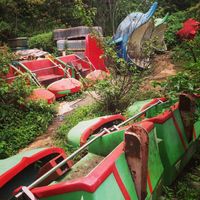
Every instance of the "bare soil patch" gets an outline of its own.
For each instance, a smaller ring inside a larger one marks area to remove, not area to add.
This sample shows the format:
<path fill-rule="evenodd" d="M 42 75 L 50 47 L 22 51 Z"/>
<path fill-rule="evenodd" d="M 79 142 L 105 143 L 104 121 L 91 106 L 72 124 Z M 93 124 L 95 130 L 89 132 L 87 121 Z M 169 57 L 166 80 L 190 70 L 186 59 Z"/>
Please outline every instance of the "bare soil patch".
<path fill-rule="evenodd" d="M 175 75 L 176 75 L 177 72 L 180 71 L 180 67 L 178 67 L 174 64 L 173 63 L 171 57 L 170 52 L 166 52 L 165 54 L 158 55 L 154 57 L 152 64 L 152 68 L 149 76 L 147 76 L 145 80 L 141 86 L 141 90 L 143 91 L 147 91 L 156 90 L 152 85 L 152 82 L 155 81 L 159 82 L 166 81 L 168 77 Z"/>

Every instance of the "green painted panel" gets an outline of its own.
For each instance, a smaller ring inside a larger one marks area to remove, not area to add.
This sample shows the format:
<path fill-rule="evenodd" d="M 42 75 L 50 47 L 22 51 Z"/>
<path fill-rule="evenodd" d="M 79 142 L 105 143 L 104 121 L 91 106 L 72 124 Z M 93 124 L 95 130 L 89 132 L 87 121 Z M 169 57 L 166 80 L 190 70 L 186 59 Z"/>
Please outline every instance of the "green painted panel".
<path fill-rule="evenodd" d="M 140 112 L 143 106 L 152 101 L 152 99 L 147 99 L 149 100 L 139 101 L 135 102 L 134 104 L 129 107 L 128 106 L 127 113 L 128 117 L 130 117 Z"/>
<path fill-rule="evenodd" d="M 1 160 L 0 161 L 0 175 L 1 175 L 10 169 L 21 161 L 23 157 L 30 157 L 35 154 L 45 149 L 46 148 L 37 148 L 39 149 L 34 149 L 29 151 L 23 152 L 8 158 Z"/>
<path fill-rule="evenodd" d="M 156 189 L 160 181 L 162 176 L 163 176 L 163 173 L 164 169 L 161 160 L 158 147 L 158 142 L 160 142 L 157 137 L 156 129 L 154 128 L 149 134 L 149 145 L 148 162 L 148 169 L 152 185 L 154 191 Z M 151 195 L 148 189 L 148 197 L 147 195 L 148 199 Z"/>
<path fill-rule="evenodd" d="M 92 200 L 92 199 L 88 193 L 83 191 L 77 191 L 79 192 L 74 192 L 58 195 L 45 198 L 40 199 L 42 200 L 83 200 L 87 198 L 87 200 Z"/>
<path fill-rule="evenodd" d="M 93 119 L 80 122 L 68 132 L 67 137 L 69 143 L 75 146 L 79 146 L 80 144 L 80 138 L 84 130 L 85 130 L 93 124 L 99 121 L 99 117 L 97 118 L 95 118 Z"/>
<path fill-rule="evenodd" d="M 170 109 L 168 108 L 175 102 L 169 101 L 165 101 L 167 102 L 163 102 L 162 104 L 159 104 L 153 107 L 146 112 L 146 117 L 149 118 L 154 117 L 161 113 L 163 113 L 166 109 Z"/>
<path fill-rule="evenodd" d="M 174 113 L 174 115 L 176 119 L 182 134 L 184 140 L 186 145 L 188 146 L 188 141 L 186 135 L 185 129 L 183 125 L 183 123 L 180 113 L 179 109 L 178 111 L 177 109 Z"/>
<path fill-rule="evenodd" d="M 101 185 L 94 194 L 94 198 L 91 199 L 98 200 L 125 200 L 125 199 L 117 183 L 113 174 L 111 174 Z"/>
<path fill-rule="evenodd" d="M 146 200 L 150 200 L 151 198 L 151 194 L 148 186 L 148 182 L 147 184 L 147 193 Z"/>
<path fill-rule="evenodd" d="M 194 126 L 195 127 L 196 137 L 199 138 L 200 138 L 200 121 L 197 121 Z"/>
<path fill-rule="evenodd" d="M 121 178 L 131 198 L 131 200 L 138 200 L 138 199 L 135 188 L 134 182 L 128 166 L 127 163 L 125 156 L 125 154 L 122 154 L 116 162 L 116 165 Z"/>
<path fill-rule="evenodd" d="M 104 156 L 108 155 L 111 151 L 123 141 L 124 137 L 124 130 L 120 130 L 122 131 L 111 132 L 113 133 L 107 134 L 98 139 L 89 146 L 89 152 L 99 155 Z"/>
<path fill-rule="evenodd" d="M 163 184 L 162 183 L 162 178 L 161 178 L 158 183 L 152 194 L 148 197 L 150 198 L 146 198 L 146 200 L 158 200 L 162 193 Z"/>
<path fill-rule="evenodd" d="M 185 151 L 180 139 L 177 131 L 174 125 L 172 118 L 169 118 L 165 123 L 161 124 L 155 124 L 156 129 L 158 137 L 164 141 L 162 142 L 160 142 L 159 145 L 160 156 L 163 164 L 166 168 L 166 169 L 170 166 L 168 165 L 173 165 L 181 158 Z"/>

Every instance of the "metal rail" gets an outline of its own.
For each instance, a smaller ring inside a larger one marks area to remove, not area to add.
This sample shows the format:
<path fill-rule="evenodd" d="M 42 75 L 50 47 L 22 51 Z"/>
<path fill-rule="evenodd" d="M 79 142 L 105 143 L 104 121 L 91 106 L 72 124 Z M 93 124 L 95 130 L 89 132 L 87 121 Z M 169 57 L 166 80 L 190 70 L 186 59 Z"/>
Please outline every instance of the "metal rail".
<path fill-rule="evenodd" d="M 90 140 L 77 150 L 74 152 L 68 157 L 62 161 L 61 162 L 46 173 L 36 180 L 26 188 L 29 190 L 37 186 L 38 185 L 48 177 L 59 168 L 65 164 L 66 162 L 70 160 L 82 151 L 92 143 L 101 137 L 106 133 L 110 133 L 111 131 L 118 130 L 118 128 L 131 121 L 132 120 L 136 119 L 145 113 L 150 109 L 155 106 L 161 103 L 164 103 L 160 100 L 157 100 L 159 101 L 152 105 L 135 115 L 123 122 L 119 124 L 114 126 L 109 130 L 105 128 L 104 128 L 102 132 Z M 13 198 L 17 199 L 24 193 L 22 192 L 20 192 Z"/>
<path fill-rule="evenodd" d="M 23 64 L 19 62 L 14 61 L 18 64 L 18 65 L 22 67 L 30 76 L 36 85 L 40 87 L 42 86 L 34 74 L 35 73 L 32 73 L 30 69 L 29 69 Z"/>

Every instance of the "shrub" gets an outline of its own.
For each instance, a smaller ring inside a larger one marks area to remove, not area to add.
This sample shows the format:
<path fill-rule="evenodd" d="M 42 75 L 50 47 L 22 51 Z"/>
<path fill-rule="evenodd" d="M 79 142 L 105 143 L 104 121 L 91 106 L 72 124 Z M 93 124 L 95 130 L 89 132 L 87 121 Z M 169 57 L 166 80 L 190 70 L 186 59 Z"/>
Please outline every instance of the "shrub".
<path fill-rule="evenodd" d="M 31 85 L 27 85 L 27 78 L 28 78 L 26 74 L 19 76 L 18 75 L 12 83 L 8 83 L 6 78 L 6 74 L 8 73 L 10 68 L 9 65 L 16 57 L 13 55 L 5 45 L 4 47 L 0 48 L 0 102 L 4 104 L 22 104 L 26 98 L 28 96 L 29 96 L 33 88 Z"/>
<path fill-rule="evenodd" d="M 75 0 L 75 3 L 73 11 L 73 17 L 81 22 L 79 23 L 87 26 L 92 26 L 93 24 L 94 19 L 96 14 L 96 10 L 98 10 L 94 7 L 90 7 L 86 4 L 82 1 L 84 0 Z"/>
<path fill-rule="evenodd" d="M 168 24 L 168 28 L 165 34 L 165 39 L 166 43 L 169 48 L 172 48 L 176 46 L 178 42 L 178 37 L 177 39 L 176 33 L 178 30 L 182 28 L 182 23 L 187 19 L 186 12 L 182 11 L 178 12 L 170 16 L 169 15 Z"/>
<path fill-rule="evenodd" d="M 180 62 L 184 63 L 189 62 L 197 62 L 200 58 L 200 34 L 199 34 L 192 40 L 183 41 L 173 49 L 173 52 L 172 57 L 175 62 Z"/>
<path fill-rule="evenodd" d="M 36 35 L 32 37 L 28 40 L 28 44 L 29 48 L 37 48 L 41 49 L 41 47 L 44 51 L 53 52 L 55 47 L 54 46 L 53 40 L 53 36 L 52 32 L 47 32 L 49 33 L 44 33 Z"/>
<path fill-rule="evenodd" d="M 21 148 L 25 147 L 28 144 L 38 135 L 47 128 L 47 126 L 52 119 L 54 113 L 53 108 L 45 103 L 41 102 L 27 102 L 26 99 L 30 94 L 33 88 L 32 86 L 27 84 L 27 79 L 26 74 L 19 76 L 11 83 L 7 83 L 5 76 L 9 70 L 9 63 L 15 58 L 6 46 L 0 49 L 0 159 L 5 158 L 14 154 Z"/>
<path fill-rule="evenodd" d="M 36 136 L 40 135 L 43 131 L 47 129 L 48 125 L 52 120 L 54 115 L 54 111 L 53 107 L 42 102 L 30 102 L 26 106 L 21 108 L 10 105 L 5 104 L 0 106 L 0 114 L 1 112 L 0 119 L 0 159 L 2 159 L 17 153 L 19 149 L 26 147 L 27 145 L 34 140 Z"/>
<path fill-rule="evenodd" d="M 96 84 L 94 85 L 94 89 L 96 93 L 97 93 L 99 97 L 97 101 L 104 112 L 110 113 L 114 113 L 123 112 L 133 100 L 134 96 L 134 94 L 137 90 L 139 86 L 141 78 L 142 78 L 143 71 L 138 70 L 132 63 L 129 63 L 123 59 L 118 57 L 117 53 L 115 50 L 115 46 L 109 45 L 107 39 L 102 42 L 102 43 L 104 50 L 104 55 L 106 63 L 106 65 L 110 72 L 110 75 L 104 80 L 100 81 Z"/>

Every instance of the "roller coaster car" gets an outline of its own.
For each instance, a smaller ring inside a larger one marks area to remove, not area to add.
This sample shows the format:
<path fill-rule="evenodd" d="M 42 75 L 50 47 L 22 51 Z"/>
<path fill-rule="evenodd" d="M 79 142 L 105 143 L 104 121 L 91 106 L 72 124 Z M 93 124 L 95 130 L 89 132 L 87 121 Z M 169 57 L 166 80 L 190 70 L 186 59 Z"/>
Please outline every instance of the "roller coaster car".
<path fill-rule="evenodd" d="M 40 185 L 36 185 L 29 190 L 23 187 L 23 198 L 28 199 L 49 200 L 53 199 L 57 200 L 68 199 L 79 200 L 83 199 L 92 200 L 109 199 L 143 200 L 158 199 L 162 185 L 170 185 L 180 173 L 196 151 L 200 135 L 200 122 L 194 114 L 198 108 L 200 97 L 196 95 L 182 94 L 178 102 L 167 108 L 163 111 L 163 103 L 157 103 L 146 109 L 145 112 L 150 112 L 137 122 L 130 124 L 130 120 L 124 121 L 121 129 L 114 129 L 114 131 L 108 131 L 100 137 L 98 137 L 90 143 L 87 154 L 75 164 L 65 173 L 61 174 L 49 184 L 50 180 Z M 6 187 L 6 182 L 4 181 L 0 191 L 0 196 L 2 200 L 7 200 L 16 187 Z M 18 185 L 14 180 L 14 176 L 10 179 L 10 183 L 15 184 L 15 186 L 27 185 L 31 182 L 27 181 L 39 176 L 32 171 L 29 176 L 20 179 Z M 44 169 L 39 174 L 43 174 L 49 164 L 44 163 Z M 128 126 L 124 128 L 125 122 L 129 122 Z M 8 180 L 6 173 L 3 179 Z M 55 154 L 55 159 L 59 154 Z M 153 107 L 156 110 L 152 111 Z"/>

